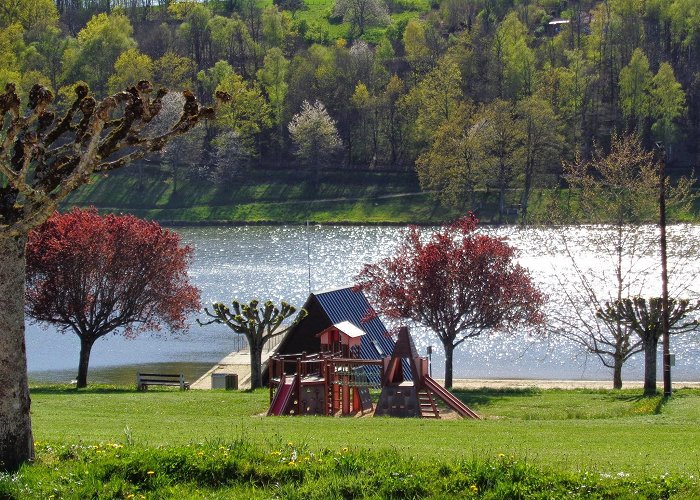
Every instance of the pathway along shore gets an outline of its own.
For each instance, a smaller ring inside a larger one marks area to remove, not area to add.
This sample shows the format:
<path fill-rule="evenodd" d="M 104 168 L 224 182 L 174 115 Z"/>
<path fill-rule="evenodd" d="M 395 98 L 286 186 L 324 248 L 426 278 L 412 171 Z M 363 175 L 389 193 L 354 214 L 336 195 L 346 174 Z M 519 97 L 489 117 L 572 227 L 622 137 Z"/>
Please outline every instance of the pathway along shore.
<path fill-rule="evenodd" d="M 531 379 L 493 379 L 489 378 L 479 379 L 469 378 L 471 379 L 453 379 L 453 389 L 478 389 L 482 388 L 501 389 L 524 389 L 528 388 L 549 389 L 612 389 L 612 380 L 577 380 Z M 250 389 L 250 357 L 248 349 L 244 348 L 240 351 L 232 352 L 216 364 L 195 382 L 191 385 L 191 389 L 211 389 L 212 374 L 238 374 L 238 389 Z M 700 388 L 700 381 L 673 381 L 674 389 L 685 388 Z M 637 381 L 623 381 L 623 388 L 628 389 L 642 388 L 644 384 L 642 380 Z M 271 349 L 266 349 L 263 353 L 263 370 L 267 365 L 269 358 L 276 351 L 276 345 Z M 445 383 L 443 379 L 436 379 L 441 384 Z"/>

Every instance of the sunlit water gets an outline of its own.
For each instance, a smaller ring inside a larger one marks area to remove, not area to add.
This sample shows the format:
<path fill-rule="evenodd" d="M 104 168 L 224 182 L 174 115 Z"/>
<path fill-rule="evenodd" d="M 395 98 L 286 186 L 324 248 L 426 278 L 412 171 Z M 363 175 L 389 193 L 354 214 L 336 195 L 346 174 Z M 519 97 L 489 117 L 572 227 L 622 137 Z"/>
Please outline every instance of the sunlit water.
<path fill-rule="evenodd" d="M 190 269 L 191 279 L 202 291 L 203 305 L 235 298 L 247 300 L 252 298 L 286 300 L 301 307 L 310 290 L 319 291 L 350 285 L 364 263 L 374 262 L 391 254 L 402 234 L 402 228 L 374 227 L 283 226 L 279 227 L 214 227 L 177 229 L 184 241 L 195 248 L 195 258 Z M 512 335 L 494 334 L 468 340 L 456 351 L 454 377 L 484 378 L 611 379 L 611 373 L 594 356 L 552 333 L 547 334 L 523 331 Z M 192 325 L 186 335 L 142 335 L 134 340 L 112 335 L 98 340 L 92 350 L 89 378 L 92 382 L 131 382 L 137 370 L 154 368 L 183 371 L 193 379 L 235 348 L 232 333 L 225 327 L 214 325 L 199 327 L 193 320 L 201 315 L 192 316 Z M 548 315 L 554 319 L 563 308 L 564 289 L 574 294 L 578 287 L 569 257 L 560 237 L 562 230 L 524 230 L 512 228 L 486 228 L 482 230 L 505 238 L 520 251 L 519 262 L 530 270 L 533 279 L 548 296 Z M 72 379 L 77 371 L 79 342 L 75 335 L 29 323 L 27 327 L 28 361 L 32 380 L 64 382 Z M 606 228 L 573 228 L 565 230 L 568 247 L 582 273 L 590 277 L 602 299 L 609 298 L 605 283 L 612 275 L 611 234 Z M 670 234 L 673 289 L 692 296 L 700 267 L 694 242 L 700 238 L 700 226 L 673 226 Z M 651 226 L 631 232 L 640 237 L 635 245 L 639 258 L 627 258 L 624 270 L 636 276 L 631 294 L 660 295 L 657 247 L 643 242 L 655 240 L 656 229 Z M 672 350 L 676 355 L 675 380 L 700 380 L 700 339 L 697 334 L 672 336 Z M 427 345 L 433 345 L 433 369 L 436 376 L 442 376 L 443 367 L 440 343 L 426 328 L 414 327 L 412 331 L 419 351 L 425 354 Z M 642 356 L 638 355 L 624 369 L 624 380 L 640 379 L 642 375 Z"/>

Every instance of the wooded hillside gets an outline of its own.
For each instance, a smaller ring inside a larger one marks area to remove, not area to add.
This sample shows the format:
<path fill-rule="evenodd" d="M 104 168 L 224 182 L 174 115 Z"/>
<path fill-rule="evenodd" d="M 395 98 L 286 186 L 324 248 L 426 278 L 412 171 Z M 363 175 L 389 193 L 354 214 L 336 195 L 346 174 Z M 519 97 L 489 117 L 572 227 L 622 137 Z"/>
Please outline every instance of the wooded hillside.
<path fill-rule="evenodd" d="M 218 119 L 172 145 L 157 161 L 181 176 L 227 183 L 252 171 L 299 168 L 299 177 L 316 183 L 324 167 L 416 171 L 422 189 L 433 191 L 445 206 L 478 205 L 476 193 L 485 188 L 508 189 L 511 203 L 526 203 L 531 188 L 560 182 L 561 161 L 591 154 L 594 142 L 606 146 L 614 133 L 636 132 L 648 149 L 663 143 L 670 165 L 681 171 L 690 170 L 700 158 L 700 16 L 696 0 L 273 0 L 211 0 L 207 1 L 123 0 L 0 0 L 0 85 L 16 81 L 24 95 L 37 80 L 53 89 L 59 97 L 68 96 L 75 83 L 84 80 L 99 97 L 144 79 L 172 88 L 189 87 L 206 103 L 220 90 L 235 96 L 218 114 Z M 169 103 L 174 113 L 178 102 Z"/>

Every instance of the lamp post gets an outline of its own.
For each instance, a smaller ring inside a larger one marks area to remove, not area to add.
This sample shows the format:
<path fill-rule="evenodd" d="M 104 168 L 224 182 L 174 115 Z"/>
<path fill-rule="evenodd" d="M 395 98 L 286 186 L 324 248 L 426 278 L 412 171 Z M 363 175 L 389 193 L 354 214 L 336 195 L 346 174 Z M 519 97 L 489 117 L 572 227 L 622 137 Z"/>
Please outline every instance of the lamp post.
<path fill-rule="evenodd" d="M 671 361 L 669 331 L 669 312 L 668 289 L 667 250 L 666 227 L 666 201 L 665 188 L 666 184 L 665 169 L 665 152 L 663 144 L 659 142 L 656 145 L 660 153 L 659 176 L 660 191 L 659 192 L 659 215 L 660 237 L 660 244 L 662 295 L 662 334 L 663 356 L 663 372 L 664 396 L 669 397 L 672 393 L 671 368 Z"/>
<path fill-rule="evenodd" d="M 429 365 L 429 375 L 432 379 L 432 363 L 431 359 L 432 355 L 432 345 L 428 345 L 427 348 L 428 361 Z"/>

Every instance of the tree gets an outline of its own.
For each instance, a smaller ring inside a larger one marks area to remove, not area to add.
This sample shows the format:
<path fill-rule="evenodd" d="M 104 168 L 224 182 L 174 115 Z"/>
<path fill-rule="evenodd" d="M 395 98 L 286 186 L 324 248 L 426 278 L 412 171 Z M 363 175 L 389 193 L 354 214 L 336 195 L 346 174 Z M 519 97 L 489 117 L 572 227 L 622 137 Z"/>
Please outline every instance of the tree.
<path fill-rule="evenodd" d="M 480 133 L 479 128 L 471 122 L 473 109 L 463 104 L 453 112 L 451 117 L 447 120 L 437 129 L 431 147 L 420 155 L 416 161 L 416 169 L 421 187 L 424 191 L 437 191 L 436 196 L 444 207 L 463 207 L 465 203 L 471 203 L 472 207 L 476 208 L 476 187 L 482 176 L 480 169 L 481 152 L 478 137 Z"/>
<path fill-rule="evenodd" d="M 672 68 L 666 61 L 660 65 L 657 73 L 653 78 L 651 84 L 651 100 L 652 114 L 656 120 L 652 126 L 652 132 L 657 140 L 662 141 L 669 155 L 672 143 L 676 140 L 678 127 L 675 121 L 685 113 L 685 94 L 680 83 L 676 79 Z"/>
<path fill-rule="evenodd" d="M 633 330 L 624 322 L 603 322 L 597 312 L 607 303 L 619 303 L 642 292 L 649 272 L 648 265 L 643 265 L 643 257 L 653 251 L 657 240 L 645 234 L 640 224 L 655 221 L 658 214 L 657 197 L 659 188 L 658 165 L 653 154 L 644 150 L 637 136 L 613 136 L 610 152 L 597 146 L 590 161 L 579 157 L 572 163 L 564 163 L 564 175 L 574 195 L 570 198 L 555 195 L 557 201 L 547 210 L 557 224 L 571 224 L 591 222 L 606 223 L 590 232 L 588 244 L 599 250 L 594 265 L 586 264 L 586 256 L 572 246 L 574 236 L 565 228 L 554 242 L 550 237 L 543 244 L 558 247 L 567 253 L 569 268 L 557 277 L 561 289 L 557 296 L 561 302 L 553 314 L 552 328 L 556 334 L 578 345 L 599 358 L 603 365 L 613 370 L 613 388 L 622 389 L 622 368 L 625 362 L 642 350 L 641 345 L 634 341 Z M 690 190 L 692 182 L 683 179 L 667 194 L 669 213 L 683 213 L 693 199 Z M 613 271 L 609 275 L 600 264 L 601 259 L 609 260 Z"/>
<path fill-rule="evenodd" d="M 515 250 L 500 239 L 476 233 L 477 219 L 471 214 L 433 233 L 424 241 L 417 227 L 410 227 L 393 256 L 374 264 L 366 264 L 356 279 L 359 287 L 367 293 L 378 311 L 392 318 L 408 319 L 431 329 L 442 343 L 445 350 L 445 387 L 452 388 L 453 358 L 454 349 L 466 340 L 491 331 L 513 331 L 516 327 L 526 325 L 541 325 L 544 319 L 541 310 L 545 298 L 533 284 L 526 270 L 514 262 Z"/>
<path fill-rule="evenodd" d="M 461 74 L 458 66 L 447 58 L 442 58 L 434 68 L 423 78 L 415 89 L 419 93 L 420 109 L 416 125 L 425 137 L 432 137 L 436 131 L 445 121 L 449 120 L 458 107 L 462 96 L 461 87 Z"/>
<path fill-rule="evenodd" d="M 26 32 L 33 32 L 38 35 L 45 30 L 56 26 L 58 19 L 58 12 L 53 0 L 0 0 L 0 27 L 4 28 L 15 23 L 19 23 Z"/>
<path fill-rule="evenodd" d="M 109 15 L 103 13 L 93 17 L 78 34 L 76 44 L 66 49 L 64 53 L 64 81 L 72 82 L 82 80 L 86 82 L 97 92 L 101 93 L 105 91 L 108 78 L 112 73 L 116 61 L 123 52 L 136 46 L 136 42 L 132 37 L 133 29 L 127 17 L 119 14 Z"/>
<path fill-rule="evenodd" d="M 521 98 L 530 95 L 532 91 L 535 71 L 535 57 L 534 52 L 528 45 L 528 32 L 526 27 L 520 22 L 516 13 L 511 11 L 498 27 L 494 41 L 494 51 L 498 85 L 500 98 Z"/>
<path fill-rule="evenodd" d="M 304 100 L 300 113 L 294 115 L 288 126 L 291 137 L 296 147 L 296 155 L 314 171 L 314 182 L 317 187 L 319 183 L 321 171 L 335 151 L 340 148 L 342 143 L 338 135 L 335 121 L 331 118 L 323 104 L 317 100 L 313 105 Z"/>
<path fill-rule="evenodd" d="M 29 234 L 27 246 L 27 313 L 33 320 L 54 324 L 61 333 L 72 331 L 80 338 L 80 354 L 77 381 L 77 388 L 86 387 L 90 354 L 94 343 L 98 338 L 117 331 L 129 338 L 148 330 L 159 330 L 163 324 L 172 331 L 185 329 L 186 314 L 199 310 L 199 290 L 188 282 L 187 269 L 194 250 L 187 246 L 180 247 L 178 234 L 161 228 L 156 222 L 148 222 L 129 215 L 100 216 L 95 209 L 83 210 L 76 208 L 65 215 L 56 213 Z"/>
<path fill-rule="evenodd" d="M 643 132 L 642 128 L 644 124 L 644 120 L 649 116 L 650 108 L 650 97 L 649 92 L 651 88 L 652 78 L 652 74 L 647 57 L 641 49 L 637 48 L 633 53 L 629 64 L 620 71 L 620 82 L 619 80 L 621 105 L 623 114 L 638 131 L 639 133 Z"/>
<path fill-rule="evenodd" d="M 153 99 L 150 95 L 152 88 L 148 82 L 140 82 L 137 86 L 99 101 L 90 95 L 86 85 L 78 85 L 75 90 L 76 97 L 64 115 L 59 117 L 50 109 L 54 94 L 37 84 L 30 91 L 25 113 L 14 85 L 8 84 L 0 98 L 0 123 L 6 126 L 0 152 L 0 170 L 3 180 L 0 190 L 0 295 L 2 303 L 0 310 L 0 399 L 0 470 L 14 470 L 33 457 L 33 449 L 24 332 L 24 295 L 26 270 L 25 247 L 29 231 L 43 223 L 69 194 L 90 179 L 93 174 L 106 173 L 160 149 L 171 139 L 190 130 L 200 118 L 213 115 L 213 109 L 200 108 L 194 96 L 185 91 L 185 103 L 179 118 L 161 134 L 149 134 L 148 125 L 159 113 L 162 99 L 167 91 L 159 91 Z"/>
<path fill-rule="evenodd" d="M 499 223 L 501 223 L 503 216 L 506 212 L 506 193 L 519 173 L 518 167 L 523 165 L 525 131 L 522 120 L 516 118 L 512 104 L 502 100 L 495 100 L 480 111 L 475 120 L 480 132 L 479 137 L 480 146 L 483 152 L 484 161 L 487 165 L 499 193 Z"/>
<path fill-rule="evenodd" d="M 153 62 L 149 56 L 141 53 L 136 49 L 128 49 L 119 56 L 114 65 L 114 73 L 108 78 L 108 87 L 110 92 L 114 93 L 120 89 L 125 88 L 132 82 L 143 80 L 151 81 L 153 78 Z"/>
<path fill-rule="evenodd" d="M 544 171 L 546 167 L 558 162 L 564 141 L 561 124 L 549 102 L 533 94 L 517 103 L 516 111 L 521 121 L 523 130 L 524 168 L 524 184 L 521 199 L 521 220 L 524 225 L 528 222 L 528 209 L 531 190 L 536 175 Z"/>
<path fill-rule="evenodd" d="M 228 73 L 217 85 L 215 93 L 223 93 L 237 98 L 225 103 L 221 107 L 217 116 L 217 126 L 236 132 L 245 143 L 252 141 L 253 136 L 271 125 L 271 112 L 270 107 L 263 96 L 257 83 L 248 84 L 241 76 L 235 73 Z"/>
<path fill-rule="evenodd" d="M 251 389 L 262 387 L 262 351 L 266 343 L 272 338 L 284 334 L 307 315 L 306 310 L 302 309 L 292 323 L 282 328 L 283 321 L 294 314 L 298 309 L 283 301 L 280 307 L 275 306 L 273 302 L 269 300 L 259 307 L 259 300 L 253 300 L 248 304 L 244 304 L 235 300 L 232 303 L 232 312 L 224 303 L 213 303 L 211 312 L 205 307 L 205 312 L 212 320 L 205 322 L 197 321 L 200 325 L 205 326 L 213 323 L 224 324 L 232 329 L 235 333 L 245 335 L 250 351 L 251 375 Z"/>
<path fill-rule="evenodd" d="M 268 97 L 269 102 L 273 112 L 274 122 L 282 127 L 282 112 L 288 88 L 286 78 L 289 65 L 289 61 L 285 58 L 281 49 L 274 47 L 267 51 L 264 60 L 263 68 L 259 70 L 257 76 L 263 87 Z"/>
<path fill-rule="evenodd" d="M 162 85 L 166 87 L 185 88 L 192 88 L 193 84 L 193 78 L 195 74 L 195 64 L 193 60 L 189 58 L 179 56 L 172 52 L 166 52 L 163 56 L 153 61 L 153 70 L 154 80 L 158 85 Z"/>
<path fill-rule="evenodd" d="M 657 364 L 657 352 L 658 342 L 663 333 L 662 322 L 662 300 L 658 297 L 646 298 L 637 296 L 604 303 L 606 305 L 598 310 L 597 315 L 600 319 L 612 325 L 623 324 L 631 329 L 638 337 L 645 355 L 644 396 L 656 395 Z M 697 320 L 687 319 L 688 315 L 700 309 L 700 301 L 693 304 L 687 299 L 669 299 L 669 333 L 682 333 L 694 330 L 699 325 Z"/>
<path fill-rule="evenodd" d="M 334 15 L 338 16 L 342 16 L 344 21 L 350 24 L 350 36 L 359 37 L 363 35 L 367 27 L 371 26 L 388 24 L 390 20 L 385 3 L 381 0 L 336 0 L 334 10 Z"/>

